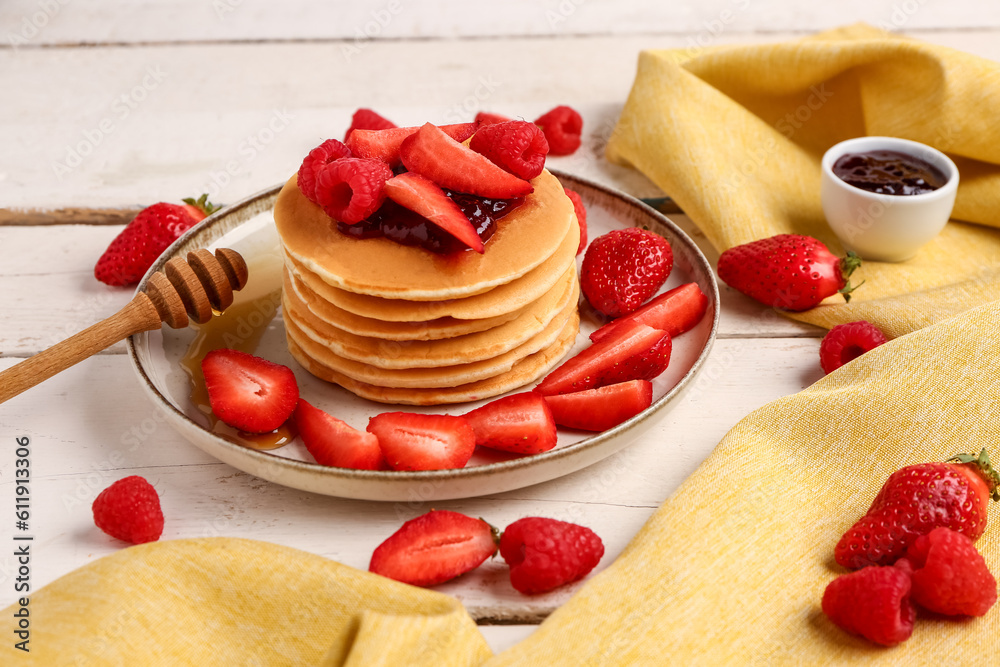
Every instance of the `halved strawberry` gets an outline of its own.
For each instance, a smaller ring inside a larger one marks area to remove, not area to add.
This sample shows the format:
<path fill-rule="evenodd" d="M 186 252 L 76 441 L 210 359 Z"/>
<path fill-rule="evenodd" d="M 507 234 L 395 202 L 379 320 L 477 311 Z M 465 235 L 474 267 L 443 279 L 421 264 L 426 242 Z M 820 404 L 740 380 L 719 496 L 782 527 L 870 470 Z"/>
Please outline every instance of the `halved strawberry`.
<path fill-rule="evenodd" d="M 664 337 L 669 340 L 669 333 L 638 323 L 628 323 L 617 335 L 593 344 L 565 362 L 545 377 L 535 390 L 542 395 L 552 395 L 582 391 L 603 385 L 635 379 L 653 379 L 647 376 L 650 369 L 649 352 L 654 355 L 654 361 L 661 357 Z"/>
<path fill-rule="evenodd" d="M 396 167 L 401 164 L 400 155 L 400 146 L 405 139 L 418 131 L 420 127 L 405 127 L 379 130 L 369 130 L 357 129 L 351 132 L 345 142 L 355 157 L 382 159 L 392 167 Z M 478 124 L 474 122 L 439 126 L 441 130 L 446 134 L 459 142 L 463 142 L 470 138 L 476 131 Z"/>
<path fill-rule="evenodd" d="M 442 189 L 428 178 L 412 172 L 405 172 L 385 181 L 384 192 L 391 199 L 402 206 L 419 214 L 453 236 L 468 247 L 481 254 L 484 252 L 484 245 L 474 226 L 454 201 L 446 195 Z"/>
<path fill-rule="evenodd" d="M 480 111 L 475 115 L 475 122 L 481 127 L 487 125 L 506 122 L 512 120 L 512 119 L 500 114 L 490 112 Z"/>
<path fill-rule="evenodd" d="M 394 470 L 427 470 L 463 468 L 470 458 L 475 448 L 476 437 L 469 423 L 462 417 L 401 412 L 381 413 L 370 419 L 367 430 L 376 435 L 388 465 Z"/>
<path fill-rule="evenodd" d="M 556 423 L 546 401 L 539 395 L 528 391 L 504 397 L 493 401 L 464 415 L 474 431 L 477 445 L 489 448 L 521 454 L 534 454 L 550 450 L 556 445 L 557 439 Z"/>
<path fill-rule="evenodd" d="M 273 431 L 283 424 L 293 413 L 299 399 L 299 391 L 294 374 L 288 367 L 236 350 L 221 348 L 206 353 L 201 365 L 212 411 L 223 422 L 242 431 L 250 433 L 263 433 Z"/>
<path fill-rule="evenodd" d="M 652 384 L 648 380 L 638 379 L 578 392 L 545 397 L 556 423 L 563 427 L 599 432 L 614 427 L 649 407 L 652 401 Z"/>
<path fill-rule="evenodd" d="M 425 176 L 443 188 L 484 197 L 507 199 L 526 195 L 534 190 L 530 183 L 506 171 L 494 164 L 486 157 L 476 152 L 449 136 L 439 128 L 427 123 L 415 133 L 405 139 L 400 147 L 400 154 L 403 164 L 408 170 Z"/>
<path fill-rule="evenodd" d="M 321 465 L 345 468 L 376 470 L 385 468 L 385 462 L 377 438 L 374 434 L 352 428 L 347 424 L 300 398 L 294 413 L 295 422 L 299 433 L 308 451 Z"/>
<path fill-rule="evenodd" d="M 673 337 L 692 329 L 701 319 L 706 311 L 708 300 L 696 283 L 687 283 L 658 296 L 638 310 L 627 316 L 616 319 L 599 328 L 590 335 L 591 341 L 596 342 L 608 336 L 616 334 L 627 322 L 635 322 L 666 331 Z"/>
<path fill-rule="evenodd" d="M 456 512 L 434 510 L 409 521 L 375 549 L 370 561 L 369 571 L 405 583 L 421 586 L 432 586 L 443 583 L 474 569 L 496 553 L 499 537 L 495 528 L 481 519 L 476 519 Z"/>

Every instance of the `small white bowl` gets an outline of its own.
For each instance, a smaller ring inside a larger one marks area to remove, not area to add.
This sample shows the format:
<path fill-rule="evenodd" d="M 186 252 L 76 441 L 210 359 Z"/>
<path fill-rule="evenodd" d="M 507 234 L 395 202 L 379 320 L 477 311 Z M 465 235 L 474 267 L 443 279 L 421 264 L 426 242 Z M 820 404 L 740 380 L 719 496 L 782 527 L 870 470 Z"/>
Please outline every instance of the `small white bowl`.
<path fill-rule="evenodd" d="M 944 153 L 924 144 L 900 138 L 871 136 L 855 138 L 838 143 L 827 151 L 822 158 L 822 205 L 828 223 L 846 248 L 869 260 L 896 262 L 911 259 L 918 249 L 938 234 L 948 221 L 954 205 L 959 179 L 958 167 Z M 939 169 L 946 178 L 945 185 L 931 192 L 913 195 L 893 195 L 873 193 L 848 184 L 833 173 L 833 166 L 838 159 L 847 153 L 861 153 L 876 150 L 898 151 L 920 159 Z"/>

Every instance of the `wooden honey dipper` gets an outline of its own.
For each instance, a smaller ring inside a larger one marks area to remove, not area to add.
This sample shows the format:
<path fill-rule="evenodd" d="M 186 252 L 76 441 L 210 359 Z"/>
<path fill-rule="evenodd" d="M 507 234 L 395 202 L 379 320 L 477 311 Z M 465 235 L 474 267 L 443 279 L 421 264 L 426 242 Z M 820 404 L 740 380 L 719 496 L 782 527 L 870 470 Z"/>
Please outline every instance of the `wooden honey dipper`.
<path fill-rule="evenodd" d="M 230 249 L 222 248 L 213 253 L 203 249 L 188 253 L 186 260 L 176 257 L 167 262 L 163 272 L 155 272 L 148 281 L 144 292 L 137 293 L 131 301 L 115 314 L 0 373 L 0 404 L 120 340 L 137 333 L 157 329 L 164 323 L 175 329 L 187 327 L 191 320 L 205 324 L 213 315 L 213 311 L 223 311 L 234 302 L 233 292 L 241 290 L 246 284 L 248 276 L 246 263 L 240 254 Z"/>

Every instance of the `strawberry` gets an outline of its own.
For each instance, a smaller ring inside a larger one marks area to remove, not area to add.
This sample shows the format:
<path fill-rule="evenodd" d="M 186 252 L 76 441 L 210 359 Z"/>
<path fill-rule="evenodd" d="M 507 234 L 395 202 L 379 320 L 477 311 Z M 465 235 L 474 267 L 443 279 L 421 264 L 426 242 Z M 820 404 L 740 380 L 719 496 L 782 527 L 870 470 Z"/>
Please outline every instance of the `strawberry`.
<path fill-rule="evenodd" d="M 367 430 L 376 435 L 388 464 L 392 470 L 429 470 L 463 468 L 470 458 L 475 448 L 476 436 L 468 422 L 462 417 L 401 412 L 381 413 L 370 419 Z"/>
<path fill-rule="evenodd" d="M 885 337 L 881 330 L 871 323 L 862 320 L 834 326 L 823 338 L 820 348 L 820 362 L 824 372 L 828 374 L 865 353 L 887 342 Z"/>
<path fill-rule="evenodd" d="M 854 288 L 847 279 L 861 263 L 860 257 L 850 251 L 844 259 L 833 255 L 823 243 L 809 236 L 782 234 L 731 248 L 723 252 L 718 261 L 718 275 L 728 285 L 766 305 L 791 311 L 802 311 L 812 308 L 828 297 L 838 293 L 843 294 L 846 302 Z"/>
<path fill-rule="evenodd" d="M 989 570 L 984 559 L 967 536 L 947 528 L 939 527 L 919 537 L 910 545 L 905 556 L 895 565 L 909 572 L 912 580 L 912 599 L 918 605 L 930 611 L 947 615 L 983 616 L 997 601 L 997 582 Z"/>
<path fill-rule="evenodd" d="M 412 172 L 405 172 L 386 181 L 384 188 L 386 195 L 396 203 L 422 216 L 453 236 L 459 241 L 480 254 L 484 253 L 484 245 L 472 223 L 453 199 L 448 197 L 442 189 L 428 178 Z"/>
<path fill-rule="evenodd" d="M 564 427 L 596 432 L 607 430 L 638 414 L 650 406 L 652 402 L 652 384 L 648 380 L 636 379 L 579 392 L 548 396 L 544 399 L 550 408 L 556 424 Z"/>
<path fill-rule="evenodd" d="M 503 115 L 489 112 L 479 111 L 475 117 L 475 122 L 480 128 L 487 125 L 506 122 L 511 120 L 513 120 Z"/>
<path fill-rule="evenodd" d="M 386 467 L 377 437 L 370 433 L 353 428 L 300 398 L 294 413 L 295 424 L 306 448 L 319 464 L 327 466 L 357 469 L 378 470 Z"/>
<path fill-rule="evenodd" d="M 271 432 L 283 424 L 294 412 L 299 399 L 299 391 L 294 374 L 288 367 L 236 350 L 221 348 L 208 352 L 203 359 L 201 365 L 212 410 L 221 421 L 244 432 L 253 433 Z"/>
<path fill-rule="evenodd" d="M 168 246 L 194 225 L 219 208 L 207 201 L 207 194 L 203 194 L 198 200 L 184 198 L 185 206 L 161 202 L 150 206 L 138 213 L 112 241 L 95 265 L 94 274 L 97 280 L 112 286 L 124 286 L 136 284 Z"/>
<path fill-rule="evenodd" d="M 974 541 L 985 531 L 989 499 L 1000 500 L 1000 477 L 991 467 L 987 453 L 984 448 L 978 457 L 962 454 L 944 463 L 932 462 L 907 466 L 893 473 L 884 484 L 866 514 L 843 535 L 835 549 L 835 560 L 842 566 L 855 569 L 873 565 L 893 564 L 919 536 L 927 534 L 936 527 L 946 527 L 964 534 Z"/>
<path fill-rule="evenodd" d="M 408 521 L 374 550 L 369 565 L 369 571 L 404 583 L 421 586 L 433 586 L 446 582 L 474 569 L 496 553 L 497 547 L 496 530 L 482 519 L 475 519 L 456 512 L 432 510 L 428 513 Z"/>
<path fill-rule="evenodd" d="M 115 538 L 135 544 L 140 544 L 158 540 L 165 525 L 158 495 L 154 487 L 146 480 L 139 476 L 129 476 L 118 480 L 101 492 L 92 504 L 92 510 L 95 523 L 103 532 Z"/>
<path fill-rule="evenodd" d="M 911 582 L 907 573 L 899 568 L 885 566 L 881 567 L 867 567 L 859 571 L 839 576 L 826 587 L 822 600 L 822 610 L 833 623 L 847 632 L 861 636 L 873 642 L 887 646 L 897 645 L 911 636 L 916 616 L 916 610 L 910 600 Z"/>
<path fill-rule="evenodd" d="M 403 164 L 408 170 L 425 176 L 443 188 L 484 197 L 507 199 L 526 195 L 534 190 L 530 183 L 501 169 L 487 158 L 452 138 L 438 127 L 428 123 L 404 140 L 400 147 L 400 154 Z"/>
<path fill-rule="evenodd" d="M 528 181 L 538 176 L 544 168 L 545 158 L 548 152 L 548 145 L 542 132 L 536 125 L 523 121 L 508 121 L 501 123 L 496 123 L 481 127 L 471 139 L 469 145 L 472 150 L 485 156 L 494 164 L 508 172 Z"/>
<path fill-rule="evenodd" d="M 338 159 L 324 165 L 316 172 L 315 201 L 333 219 L 349 225 L 358 223 L 370 216 L 383 204 L 386 195 L 384 188 L 386 181 L 393 177 L 392 170 L 381 160 L 347 157 Z"/>
<path fill-rule="evenodd" d="M 693 328 L 701 319 L 706 311 L 708 300 L 696 283 L 687 283 L 658 296 L 641 308 L 630 315 L 614 320 L 594 331 L 590 336 L 591 341 L 597 342 L 608 336 L 615 336 L 627 322 L 636 322 L 668 332 L 671 337 L 675 337 Z"/>
<path fill-rule="evenodd" d="M 585 250 L 588 241 L 587 228 L 587 213 L 581 197 L 578 193 L 568 188 L 563 189 L 572 202 L 580 230 L 580 242 L 576 254 L 577 256 Z"/>
<path fill-rule="evenodd" d="M 478 446 L 521 454 L 535 454 L 551 450 L 557 443 L 556 423 L 546 402 L 540 395 L 529 392 L 524 392 L 494 400 L 463 415 L 474 431 Z"/>
<path fill-rule="evenodd" d="M 329 139 L 310 151 L 302 163 L 297 175 L 297 184 L 299 189 L 305 197 L 314 203 L 319 203 L 316 198 L 316 177 L 318 172 L 329 163 L 342 158 L 351 157 L 350 149 L 344 144 L 334 139 Z"/>
<path fill-rule="evenodd" d="M 581 269 L 581 289 L 592 306 L 605 315 L 616 317 L 634 312 L 662 286 L 671 272 L 673 264 L 672 248 L 667 240 L 652 232 L 636 228 L 629 228 L 612 231 L 595 239 L 586 250 Z"/>
<path fill-rule="evenodd" d="M 521 593 L 531 595 L 543 593 L 580 579 L 596 567 L 604 553 L 604 545 L 600 538 L 590 529 L 576 524 L 540 517 L 527 517 L 515 521 L 506 528 L 500 539 L 500 553 L 509 566 L 512 586 Z"/>
<path fill-rule="evenodd" d="M 379 159 L 385 162 L 391 167 L 395 168 L 401 165 L 400 150 L 401 145 L 404 140 L 418 131 L 420 127 L 406 127 L 381 130 L 355 130 L 345 141 L 353 155 L 357 157 Z M 444 133 L 459 142 L 464 142 L 474 134 L 477 128 L 477 123 L 463 123 L 458 124 L 438 126 Z"/>
<path fill-rule="evenodd" d="M 534 390 L 545 396 L 582 391 L 607 384 L 612 384 L 640 378 L 651 380 L 647 373 L 656 370 L 654 363 L 661 362 L 664 349 L 664 339 L 669 340 L 669 333 L 637 323 L 631 323 L 621 329 L 617 335 L 593 344 L 559 366 L 541 381 Z M 665 351 L 668 356 L 670 345 L 667 341 Z"/>
<path fill-rule="evenodd" d="M 346 142 L 353 131 L 358 129 L 369 130 L 379 130 L 396 128 L 396 125 L 373 110 L 366 108 L 358 108 L 352 116 L 352 122 L 345 134 L 344 141 Z"/>
<path fill-rule="evenodd" d="M 582 118 L 578 112 L 567 106 L 557 106 L 541 116 L 534 121 L 542 130 L 549 144 L 551 155 L 568 155 L 573 153 L 580 147 L 583 122 Z"/>

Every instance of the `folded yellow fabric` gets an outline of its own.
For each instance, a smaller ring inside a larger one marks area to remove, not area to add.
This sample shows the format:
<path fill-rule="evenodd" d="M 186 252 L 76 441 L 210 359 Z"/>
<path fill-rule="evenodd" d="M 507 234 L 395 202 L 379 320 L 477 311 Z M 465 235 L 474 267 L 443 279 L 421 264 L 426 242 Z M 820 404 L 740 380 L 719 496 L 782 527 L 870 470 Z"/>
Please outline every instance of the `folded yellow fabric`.
<path fill-rule="evenodd" d="M 912 260 L 898 264 L 867 262 L 851 282 L 867 281 L 847 306 L 838 295 L 816 309 L 792 317 L 826 327 L 860 318 L 874 322 L 890 336 L 898 336 L 994 299 L 1000 284 L 1000 218 L 1000 76 L 999 64 L 944 47 L 890 35 L 869 26 L 858 25 L 805 39 L 771 45 L 722 47 L 693 54 L 689 51 L 644 51 L 640 56 L 635 83 L 606 151 L 610 160 L 636 167 L 674 198 L 719 250 L 779 233 L 799 233 L 817 237 L 838 253 L 842 248 L 825 221 L 820 200 L 820 158 L 827 148 L 842 140 L 863 135 L 897 136 L 923 142 L 949 153 L 959 166 L 961 178 L 954 219 L 980 224 L 953 221 Z"/>

